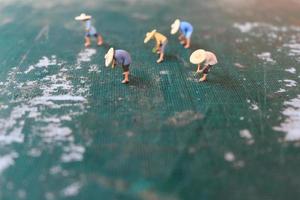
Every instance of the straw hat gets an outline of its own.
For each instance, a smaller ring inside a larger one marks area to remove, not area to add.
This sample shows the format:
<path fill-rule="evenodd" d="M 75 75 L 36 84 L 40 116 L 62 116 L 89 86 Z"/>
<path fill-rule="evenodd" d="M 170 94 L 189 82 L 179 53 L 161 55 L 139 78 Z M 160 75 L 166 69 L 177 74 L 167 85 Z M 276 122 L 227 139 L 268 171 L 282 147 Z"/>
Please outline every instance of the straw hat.
<path fill-rule="evenodd" d="M 180 23 L 181 23 L 179 19 L 176 19 L 172 25 L 171 26 L 171 34 L 173 34 L 173 35 L 177 33 L 178 32 L 180 27 Z"/>
<path fill-rule="evenodd" d="M 150 38 L 151 40 L 157 31 L 156 30 L 155 28 L 152 32 L 148 32 L 146 35 L 144 42 L 145 43 L 149 42 Z"/>
<path fill-rule="evenodd" d="M 107 53 L 104 58 L 105 58 L 105 66 L 107 67 L 112 63 L 114 55 L 114 49 L 112 48 L 111 47 Z"/>
<path fill-rule="evenodd" d="M 193 64 L 199 64 L 203 62 L 206 58 L 206 51 L 202 49 L 198 49 L 200 50 L 197 50 L 191 54 L 190 58 L 190 62 Z"/>
<path fill-rule="evenodd" d="M 79 16 L 75 17 L 75 20 L 81 21 L 86 20 L 88 20 L 92 18 L 91 16 L 87 15 L 84 13 L 83 13 Z"/>

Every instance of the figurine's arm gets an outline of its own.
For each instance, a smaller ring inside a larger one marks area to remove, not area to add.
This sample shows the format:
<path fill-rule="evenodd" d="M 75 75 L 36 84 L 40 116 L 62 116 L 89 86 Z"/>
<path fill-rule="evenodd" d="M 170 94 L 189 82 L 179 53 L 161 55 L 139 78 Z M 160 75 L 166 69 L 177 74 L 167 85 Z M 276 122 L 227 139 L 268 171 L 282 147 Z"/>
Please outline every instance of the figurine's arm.
<path fill-rule="evenodd" d="M 180 32 L 179 35 L 178 39 L 181 40 L 185 37 L 184 36 L 182 32 Z"/>
<path fill-rule="evenodd" d="M 211 66 L 207 65 L 201 70 L 200 69 L 200 73 L 201 73 L 206 70 Z"/>
<path fill-rule="evenodd" d="M 112 67 L 114 68 L 116 66 L 116 62 L 114 58 L 112 62 Z"/>
<path fill-rule="evenodd" d="M 160 50 L 160 42 L 157 41 L 156 44 L 155 48 L 158 50 L 159 48 Z"/>
<path fill-rule="evenodd" d="M 201 72 L 201 64 L 198 64 L 197 71 L 197 73 Z"/>

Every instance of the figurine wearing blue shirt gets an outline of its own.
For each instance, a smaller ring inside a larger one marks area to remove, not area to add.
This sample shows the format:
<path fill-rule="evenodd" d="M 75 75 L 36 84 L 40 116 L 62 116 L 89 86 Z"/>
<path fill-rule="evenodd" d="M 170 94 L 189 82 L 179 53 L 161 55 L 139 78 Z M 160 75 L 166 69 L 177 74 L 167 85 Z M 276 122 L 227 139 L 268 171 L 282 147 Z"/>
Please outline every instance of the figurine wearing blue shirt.
<path fill-rule="evenodd" d="M 178 18 L 171 26 L 171 34 L 176 34 L 179 30 L 180 34 L 179 39 L 181 44 L 184 45 L 185 48 L 190 48 L 191 44 L 191 38 L 193 31 L 193 27 L 190 23 L 185 21 L 180 21 Z"/>
<path fill-rule="evenodd" d="M 121 82 L 124 84 L 128 84 L 129 82 L 129 68 L 132 61 L 131 58 L 130 54 L 127 51 L 123 50 L 115 50 L 112 48 L 111 47 L 105 56 L 105 66 L 107 67 L 111 64 L 113 69 L 116 65 L 121 65 L 123 69 L 124 80 Z"/>
<path fill-rule="evenodd" d="M 91 44 L 91 37 L 95 37 L 97 40 L 97 45 L 100 46 L 103 44 L 103 39 L 101 35 L 96 31 L 95 27 L 93 27 L 91 23 L 91 19 L 92 17 L 83 13 L 79 16 L 75 17 L 75 20 L 81 21 L 85 22 L 85 31 L 86 29 L 85 38 L 85 47 L 89 47 Z"/>

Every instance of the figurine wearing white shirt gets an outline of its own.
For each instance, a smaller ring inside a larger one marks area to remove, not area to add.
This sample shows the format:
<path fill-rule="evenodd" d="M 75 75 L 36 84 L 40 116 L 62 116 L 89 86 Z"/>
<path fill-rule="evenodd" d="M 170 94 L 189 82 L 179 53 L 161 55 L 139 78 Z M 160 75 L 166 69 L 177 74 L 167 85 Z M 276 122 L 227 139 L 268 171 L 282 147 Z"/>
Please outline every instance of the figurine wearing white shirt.
<path fill-rule="evenodd" d="M 214 53 L 200 49 L 192 53 L 192 54 L 190 57 L 190 61 L 192 64 L 196 64 L 198 66 L 197 69 L 196 73 L 199 74 L 203 73 L 202 79 L 201 77 L 199 80 L 201 82 L 205 81 L 207 80 L 207 76 L 211 68 L 218 63 L 216 55 Z M 201 66 L 202 62 L 204 67 L 201 70 Z"/>

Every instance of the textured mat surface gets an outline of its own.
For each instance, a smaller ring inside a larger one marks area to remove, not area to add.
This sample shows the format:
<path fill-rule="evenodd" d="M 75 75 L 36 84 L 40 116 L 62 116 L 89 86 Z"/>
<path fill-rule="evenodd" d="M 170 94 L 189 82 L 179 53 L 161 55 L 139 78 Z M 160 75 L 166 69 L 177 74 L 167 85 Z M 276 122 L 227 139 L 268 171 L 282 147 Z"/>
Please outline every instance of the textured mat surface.
<path fill-rule="evenodd" d="M 29 0 L 25 2 L 14 0 L 2 0 L 0 7 L 0 199 L 7 200 L 23 199 L 38 200 L 71 199 L 174 200 L 217 199 L 240 200 L 268 200 L 299 199 L 300 174 L 299 170 L 300 108 L 300 42 L 300 5 L 297 1 L 239 0 L 165 0 L 81 1 L 77 0 L 49 1 Z M 122 68 L 110 69 L 104 67 L 103 57 L 110 45 L 130 52 L 134 61 L 132 65 L 132 81 L 127 87 L 121 84 Z M 198 47 L 210 50 L 218 54 L 219 62 L 209 75 L 209 82 L 199 84 L 194 73 L 196 68 L 189 63 L 189 54 Z M 106 43 L 104 47 L 93 46 L 87 49 L 83 48 L 83 27 L 72 18 L 82 12 L 90 13 L 94 18 L 93 23 L 103 35 Z M 185 51 L 169 33 L 170 24 L 178 17 L 191 21 L 195 27 L 192 49 Z M 166 62 L 160 65 L 155 64 L 157 58 L 151 51 L 153 44 L 143 45 L 144 34 L 154 28 L 169 36 Z"/>

